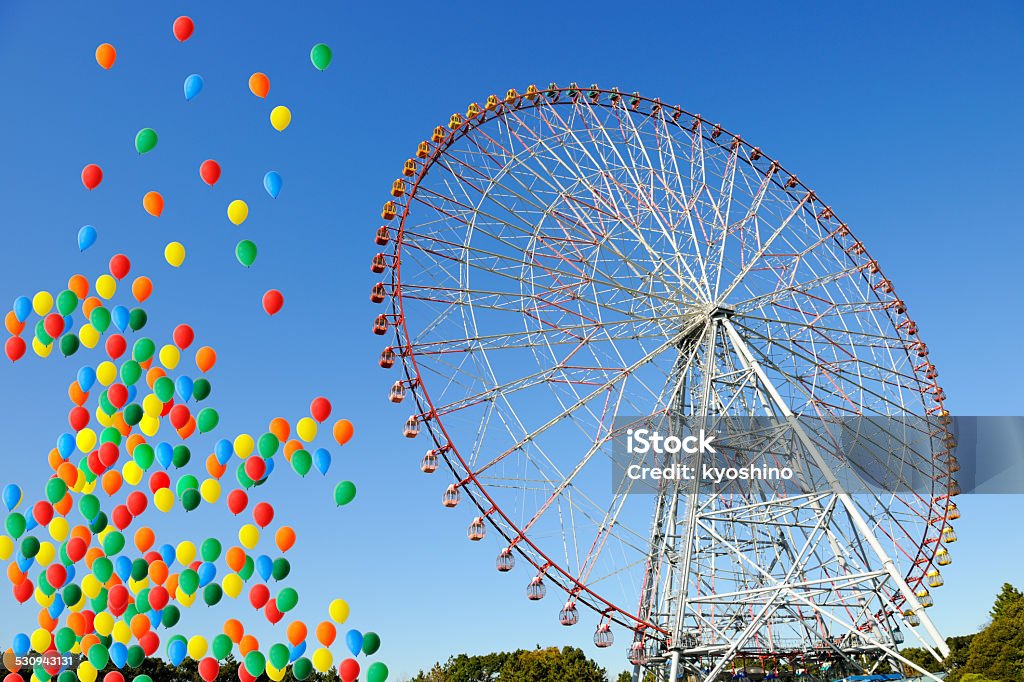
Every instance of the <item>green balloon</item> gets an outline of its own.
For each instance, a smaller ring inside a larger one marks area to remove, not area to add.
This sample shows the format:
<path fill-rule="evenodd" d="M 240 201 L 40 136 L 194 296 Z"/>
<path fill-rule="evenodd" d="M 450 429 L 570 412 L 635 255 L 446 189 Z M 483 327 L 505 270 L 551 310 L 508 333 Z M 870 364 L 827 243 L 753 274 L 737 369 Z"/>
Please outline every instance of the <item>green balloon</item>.
<path fill-rule="evenodd" d="M 312 466 L 312 457 L 308 451 L 300 449 L 293 452 L 291 462 L 292 467 L 299 475 L 303 477 L 308 474 Z"/>
<path fill-rule="evenodd" d="M 256 259 L 257 255 L 257 248 L 255 243 L 249 240 L 241 240 L 236 244 L 235 254 L 238 261 L 247 268 L 252 266 Z"/>
<path fill-rule="evenodd" d="M 92 572 L 99 581 L 104 584 L 109 581 L 113 573 L 113 563 L 108 557 L 104 556 L 102 557 L 98 557 L 93 561 L 92 568 Z"/>
<path fill-rule="evenodd" d="M 36 664 L 38 665 L 33 666 L 33 673 L 36 678 L 41 682 L 49 682 L 52 678 L 49 672 L 44 669 L 41 664 Z"/>
<path fill-rule="evenodd" d="M 138 308 L 132 308 L 129 313 L 129 327 L 134 331 L 139 331 L 145 327 L 148 321 L 148 316 L 144 309 Z"/>
<path fill-rule="evenodd" d="M 179 585 L 185 594 L 190 595 L 194 594 L 198 588 L 199 584 L 199 578 L 198 573 L 194 570 L 189 568 L 182 571 L 179 576 Z"/>
<path fill-rule="evenodd" d="M 151 128 L 147 128 L 140 129 L 135 138 L 135 145 L 136 149 L 139 154 L 144 154 L 152 150 L 157 145 L 158 137 L 156 132 Z"/>
<path fill-rule="evenodd" d="M 106 415 L 111 416 L 116 412 L 116 409 L 109 400 L 108 393 L 105 389 L 100 395 L 99 400 L 99 407 Z"/>
<path fill-rule="evenodd" d="M 174 392 L 174 381 L 167 377 L 159 377 L 154 383 L 153 388 L 153 392 L 161 402 L 166 403 L 173 398 Z"/>
<path fill-rule="evenodd" d="M 389 673 L 387 666 L 381 662 L 375 662 L 369 666 L 366 675 L 367 682 L 384 682 L 387 680 Z"/>
<path fill-rule="evenodd" d="M 100 504 L 99 500 L 95 495 L 89 494 L 84 494 L 80 499 L 78 507 L 80 512 L 85 519 L 90 520 L 94 519 L 100 511 Z"/>
<path fill-rule="evenodd" d="M 204 589 L 203 594 L 203 600 L 208 606 L 212 606 L 216 604 L 221 600 L 223 593 L 221 586 L 216 583 L 208 583 Z"/>
<path fill-rule="evenodd" d="M 152 678 L 149 675 L 143 674 L 134 677 L 132 682 L 153 682 Z M 142 661 L 131 667 L 138 667 L 141 665 Z M 133 645 L 133 648 L 137 648 L 141 651 L 141 647 L 136 646 L 138 645 Z M 131 659 L 129 659 L 129 665 L 131 665 Z M 143 654 L 143 661 L 144 659 L 144 652 Z"/>
<path fill-rule="evenodd" d="M 96 330 L 102 334 L 108 329 L 111 323 L 111 312 L 102 306 L 97 306 L 90 314 L 89 319 L 90 323 Z"/>
<path fill-rule="evenodd" d="M 47 596 L 54 594 L 56 590 L 49 582 L 46 577 L 45 572 L 41 572 L 39 576 L 38 583 L 38 588 Z"/>
<path fill-rule="evenodd" d="M 123 364 L 120 369 L 120 375 L 123 383 L 127 386 L 133 385 L 141 378 L 142 372 L 142 368 L 138 362 L 130 359 Z"/>
<path fill-rule="evenodd" d="M 221 660 L 225 659 L 231 652 L 233 648 L 233 644 L 231 640 L 227 635 L 222 633 L 217 635 L 212 639 L 211 646 L 211 650 L 214 658 Z"/>
<path fill-rule="evenodd" d="M 368 632 L 364 634 L 362 649 L 363 654 L 368 655 L 372 655 L 379 650 L 381 643 L 380 636 L 373 632 Z"/>
<path fill-rule="evenodd" d="M 264 672 L 266 665 L 266 660 L 263 654 L 257 650 L 249 652 L 244 659 L 244 665 L 248 673 L 256 678 Z"/>
<path fill-rule="evenodd" d="M 222 550 L 222 545 L 218 539 L 210 537 L 206 539 L 201 546 L 200 553 L 203 560 L 207 562 L 215 562 L 219 557 Z"/>
<path fill-rule="evenodd" d="M 240 463 L 236 470 L 236 477 L 239 483 L 243 488 L 247 489 L 253 486 L 254 482 L 246 473 L 244 469 L 244 464 Z"/>
<path fill-rule="evenodd" d="M 356 486 L 350 481 L 341 481 L 336 486 L 334 492 L 335 501 L 337 506 L 343 506 L 349 504 L 356 497 Z"/>
<path fill-rule="evenodd" d="M 59 653 L 66 653 L 73 647 L 76 641 L 76 636 L 70 627 L 65 626 L 58 629 L 54 635 L 54 643 L 56 648 Z"/>
<path fill-rule="evenodd" d="M 128 425 L 134 427 L 140 423 L 144 414 L 141 406 L 135 403 L 133 403 L 126 406 L 123 411 L 123 418 Z"/>
<path fill-rule="evenodd" d="M 136 606 L 140 614 L 148 613 L 151 609 L 149 602 L 149 595 L 150 591 L 148 587 L 138 592 L 136 599 Z M 132 577 L 134 578 L 134 572 Z"/>
<path fill-rule="evenodd" d="M 307 679 L 311 675 L 313 668 L 311 661 L 305 657 L 299 657 L 292 665 L 292 675 L 300 682 L 302 682 Z"/>
<path fill-rule="evenodd" d="M 277 607 L 283 614 L 291 610 L 297 605 L 299 597 L 297 592 L 294 588 L 286 587 L 279 592 L 276 599 Z"/>
<path fill-rule="evenodd" d="M 12 538 L 17 539 L 25 532 L 27 524 L 25 517 L 21 513 L 13 512 L 8 515 L 5 521 L 5 527 L 8 533 Z"/>
<path fill-rule="evenodd" d="M 268 659 L 275 668 L 280 670 L 285 668 L 288 663 L 290 655 L 288 647 L 281 643 L 276 643 L 270 647 Z"/>
<path fill-rule="evenodd" d="M 180 619 L 180 610 L 173 604 L 167 604 L 164 608 L 161 614 L 161 622 L 164 628 L 169 628 L 174 627 Z"/>
<path fill-rule="evenodd" d="M 77 673 L 72 670 L 65 670 L 57 675 L 57 682 L 77 682 L 78 680 Z"/>
<path fill-rule="evenodd" d="M 310 58 L 312 63 L 318 70 L 323 71 L 329 66 L 332 60 L 332 53 L 330 48 L 324 43 L 318 43 L 311 48 Z"/>
<path fill-rule="evenodd" d="M 199 413 L 196 420 L 198 429 L 201 433 L 207 433 L 215 428 L 219 422 L 219 414 L 212 408 L 204 408 Z"/>
<path fill-rule="evenodd" d="M 103 540 L 103 550 L 107 557 L 115 556 L 125 547 L 125 539 L 122 533 L 117 531 L 113 531 L 108 533 Z"/>
<path fill-rule="evenodd" d="M 107 609 L 108 601 L 108 591 L 106 588 L 102 588 L 95 598 L 90 600 L 91 607 L 95 614 Z"/>
<path fill-rule="evenodd" d="M 35 329 L 35 336 L 44 346 L 48 346 L 54 339 L 45 330 L 43 319 L 37 322 Z"/>
<path fill-rule="evenodd" d="M 61 500 L 67 492 L 67 484 L 61 478 L 53 477 L 47 482 L 45 492 L 47 499 L 51 504 L 55 504 Z"/>
<path fill-rule="evenodd" d="M 145 658 L 144 650 L 138 644 L 129 646 L 128 650 L 127 665 L 133 668 L 137 668 L 144 662 Z M 139 675 L 134 678 L 134 682 L 152 682 L 152 679 L 147 675 Z"/>
<path fill-rule="evenodd" d="M 109 522 L 107 516 L 103 511 L 99 511 L 89 524 L 89 527 L 92 533 L 97 534 L 103 531 L 107 527 Z"/>
<path fill-rule="evenodd" d="M 155 343 L 147 337 L 142 337 L 135 342 L 132 351 L 132 359 L 140 363 L 145 362 L 153 357 L 156 351 Z M 162 402 L 166 402 L 173 394 L 173 381 L 166 377 L 162 377 L 156 381 L 158 382 L 165 380 L 171 383 L 171 392 L 166 399 L 162 398 Z"/>
<path fill-rule="evenodd" d="M 89 662 L 98 670 L 103 670 L 109 661 L 109 653 L 106 647 L 101 644 L 95 643 L 89 648 L 87 657 Z"/>
<path fill-rule="evenodd" d="M 138 558 L 133 561 L 131 565 L 131 578 L 136 581 L 140 581 L 148 575 L 148 562 L 142 558 Z M 136 600 L 137 603 L 141 601 L 149 601 L 141 598 Z"/>
<path fill-rule="evenodd" d="M 60 341 L 60 349 L 63 356 L 68 357 L 75 354 L 80 349 L 80 339 L 73 333 L 68 333 L 63 335 Z"/>
<path fill-rule="evenodd" d="M 21 555 L 29 559 L 34 558 L 39 551 L 40 547 L 40 541 L 33 536 L 26 536 L 21 543 Z"/>
<path fill-rule="evenodd" d="M 279 448 L 280 442 L 276 435 L 272 433 L 265 433 L 258 439 L 257 446 L 260 455 L 264 458 L 268 458 L 274 455 Z"/>
<path fill-rule="evenodd" d="M 132 602 L 125 610 L 123 616 L 123 620 L 128 623 L 133 617 L 139 613 L 136 605 Z"/>
<path fill-rule="evenodd" d="M 172 464 L 177 468 L 184 468 L 189 462 L 191 458 L 191 453 L 189 447 L 182 445 L 174 446 L 172 453 Z M 198 488 L 198 481 L 196 481 L 194 486 L 190 486 Z M 195 477 L 189 477 L 194 481 L 195 481 Z"/>
<path fill-rule="evenodd" d="M 100 443 L 112 443 L 119 446 L 121 443 L 122 437 L 120 431 L 114 427 L 105 427 L 100 435 Z"/>
<path fill-rule="evenodd" d="M 290 574 L 290 563 L 281 556 L 273 561 L 272 566 L 272 578 L 277 581 L 282 581 Z"/>
<path fill-rule="evenodd" d="M 133 453 L 133 457 L 135 461 L 143 470 L 147 470 L 153 463 L 155 459 L 155 453 L 153 447 L 145 443 L 141 443 L 135 446 Z"/>
<path fill-rule="evenodd" d="M 255 569 L 254 561 L 251 556 L 246 556 L 243 566 L 238 572 L 238 575 L 245 581 L 252 577 Z"/>
<path fill-rule="evenodd" d="M 78 604 L 82 597 L 82 590 L 77 584 L 71 583 L 64 587 L 62 594 L 63 601 L 66 605 L 71 606 Z"/>
<path fill-rule="evenodd" d="M 209 381 L 203 377 L 195 381 L 193 387 L 193 398 L 198 402 L 208 398 L 211 392 L 212 387 Z"/>
<path fill-rule="evenodd" d="M 56 302 L 58 311 L 61 315 L 66 316 L 74 312 L 78 304 L 78 296 L 69 290 L 65 290 L 58 295 Z"/>
<path fill-rule="evenodd" d="M 198 489 L 199 485 L 198 479 L 194 475 L 188 474 L 180 478 L 176 486 L 176 494 L 178 497 L 182 497 L 186 491 Z"/>
<path fill-rule="evenodd" d="M 186 512 L 194 511 L 201 504 L 201 495 L 199 491 L 194 489 L 190 489 L 185 491 L 181 497 L 182 505 Z"/>

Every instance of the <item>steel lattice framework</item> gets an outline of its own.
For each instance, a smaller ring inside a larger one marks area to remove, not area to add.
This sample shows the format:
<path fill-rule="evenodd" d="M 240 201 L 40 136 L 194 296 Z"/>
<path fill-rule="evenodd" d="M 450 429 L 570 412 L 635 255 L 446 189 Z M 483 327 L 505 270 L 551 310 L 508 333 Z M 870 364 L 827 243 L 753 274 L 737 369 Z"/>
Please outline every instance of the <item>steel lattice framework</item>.
<path fill-rule="evenodd" d="M 432 442 L 421 467 L 431 473 L 442 460 L 455 475 L 442 500 L 450 508 L 467 496 L 479 511 L 469 528 L 470 539 L 482 539 L 489 524 L 502 536 L 498 570 L 511 570 L 517 555 L 533 567 L 527 595 L 539 600 L 552 582 L 568 594 L 559 616 L 566 626 L 578 622 L 580 605 L 596 611 L 596 645 L 609 646 L 619 625 L 629 631 L 631 662 L 664 678 L 718 679 L 719 673 L 756 662 L 767 671 L 874 670 L 897 658 L 904 631 L 912 630 L 924 646 L 944 654 L 946 646 L 925 612 L 956 537 L 949 522 L 956 518 L 953 443 L 935 368 L 905 305 L 864 246 L 821 198 L 759 149 L 701 117 L 634 93 L 553 85 L 490 98 L 438 127 L 407 162 L 386 203 L 371 270 L 390 274 L 372 288 L 371 300 L 391 306 L 374 320 L 374 332 L 395 337 L 381 354 L 380 365 L 405 368 L 390 392 L 393 403 L 411 396 L 416 409 L 405 425 L 407 437 L 425 431 Z M 718 429 L 756 415 L 762 427 L 740 432 L 725 455 L 734 464 L 800 466 L 805 478 L 798 490 L 663 480 L 652 494 L 643 494 L 627 480 L 612 487 L 611 444 L 626 428 L 654 417 Z M 855 466 L 828 429 L 851 417 L 896 418 L 874 438 L 874 482 Z M 925 417 L 908 428 L 905 416 Z"/>

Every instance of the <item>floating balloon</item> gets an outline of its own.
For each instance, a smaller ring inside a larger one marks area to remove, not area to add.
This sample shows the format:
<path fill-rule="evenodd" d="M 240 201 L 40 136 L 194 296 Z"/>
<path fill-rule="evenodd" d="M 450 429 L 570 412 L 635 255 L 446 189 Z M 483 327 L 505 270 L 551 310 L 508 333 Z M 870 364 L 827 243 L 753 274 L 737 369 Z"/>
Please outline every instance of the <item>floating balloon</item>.
<path fill-rule="evenodd" d="M 255 243 L 249 240 L 240 240 L 236 246 L 235 253 L 237 259 L 241 264 L 247 268 L 252 266 L 256 259 L 257 255 L 257 248 Z"/>
<path fill-rule="evenodd" d="M 190 101 L 198 95 L 203 90 L 204 82 L 203 78 L 198 74 L 192 74 L 187 76 L 183 85 L 185 100 Z"/>
<path fill-rule="evenodd" d="M 186 256 L 186 251 L 184 246 L 179 242 L 170 242 L 165 248 L 164 255 L 167 263 L 176 268 L 182 265 Z"/>
<path fill-rule="evenodd" d="M 341 662 L 338 667 L 339 676 L 343 682 L 353 682 L 358 678 L 360 670 L 359 664 L 353 659 L 349 658 Z"/>
<path fill-rule="evenodd" d="M 101 182 L 103 178 L 103 173 L 101 168 L 95 164 L 88 164 L 82 169 L 81 177 L 83 185 L 89 190 L 95 189 Z"/>
<path fill-rule="evenodd" d="M 148 152 L 156 147 L 158 140 L 157 133 L 151 128 L 146 127 L 139 130 L 135 138 L 135 146 L 137 151 L 140 155 Z"/>
<path fill-rule="evenodd" d="M 378 661 L 371 664 L 367 670 L 366 678 L 368 682 L 386 682 L 390 671 L 384 663 Z"/>
<path fill-rule="evenodd" d="M 116 50 L 113 45 L 106 43 L 101 43 L 96 49 L 95 54 L 95 58 L 97 62 L 103 69 L 108 70 L 113 66 L 116 60 Z"/>
<path fill-rule="evenodd" d="M 263 72 L 255 72 L 250 77 L 248 83 L 250 91 L 259 98 L 266 98 L 269 92 L 270 86 L 269 78 Z"/>
<path fill-rule="evenodd" d="M 274 171 L 270 171 L 265 174 L 263 182 L 266 192 L 273 198 L 277 199 L 282 187 L 282 179 L 279 173 Z"/>
<path fill-rule="evenodd" d="M 322 423 L 328 419 L 332 411 L 332 406 L 330 402 L 327 398 L 321 396 L 316 398 L 311 402 L 310 409 L 310 414 L 318 423 Z"/>
<path fill-rule="evenodd" d="M 346 645 L 353 656 L 358 656 L 362 649 L 364 639 L 363 634 L 359 631 L 351 628 L 346 634 Z"/>
<path fill-rule="evenodd" d="M 284 106 L 277 106 L 271 111 L 270 118 L 271 124 L 274 129 L 280 132 L 285 130 L 290 124 L 292 116 L 290 110 Z"/>
<path fill-rule="evenodd" d="M 354 428 L 351 422 L 346 419 L 341 419 L 336 422 L 333 428 L 333 434 L 339 445 L 345 445 L 352 437 L 354 433 Z"/>
<path fill-rule="evenodd" d="M 200 166 L 200 177 L 205 183 L 211 186 L 215 185 L 219 179 L 221 174 L 221 168 L 217 161 L 210 159 L 206 159 Z"/>
<path fill-rule="evenodd" d="M 172 29 L 174 37 L 180 42 L 184 42 L 190 38 L 194 31 L 194 22 L 189 16 L 180 16 L 173 22 Z"/>
<path fill-rule="evenodd" d="M 322 72 L 328 68 L 332 60 L 332 51 L 325 43 L 318 43 L 312 47 L 310 54 L 310 59 L 315 68 Z"/>
<path fill-rule="evenodd" d="M 264 310 L 268 315 L 272 316 L 279 312 L 283 308 L 284 302 L 283 294 L 279 290 L 271 289 L 266 292 L 263 297 L 262 302 Z"/>
<path fill-rule="evenodd" d="M 79 229 L 77 238 L 80 251 L 83 252 L 95 244 L 97 239 L 97 230 L 91 225 L 86 225 Z"/>
<path fill-rule="evenodd" d="M 228 204 L 227 213 L 229 220 L 236 226 L 241 225 L 247 219 L 248 213 L 248 206 L 245 201 L 237 199 Z"/>
<path fill-rule="evenodd" d="M 146 212 L 155 217 L 159 217 L 162 213 L 164 209 L 164 198 L 159 192 L 153 191 L 148 191 L 143 198 L 143 206 Z"/>
<path fill-rule="evenodd" d="M 343 506 L 348 504 L 354 500 L 356 495 L 356 486 L 350 481 L 342 481 L 335 485 L 334 498 L 337 506 Z"/>
<path fill-rule="evenodd" d="M 333 621 L 339 624 L 344 623 L 347 619 L 350 611 L 349 606 L 343 599 L 334 599 L 329 606 L 329 614 Z"/>

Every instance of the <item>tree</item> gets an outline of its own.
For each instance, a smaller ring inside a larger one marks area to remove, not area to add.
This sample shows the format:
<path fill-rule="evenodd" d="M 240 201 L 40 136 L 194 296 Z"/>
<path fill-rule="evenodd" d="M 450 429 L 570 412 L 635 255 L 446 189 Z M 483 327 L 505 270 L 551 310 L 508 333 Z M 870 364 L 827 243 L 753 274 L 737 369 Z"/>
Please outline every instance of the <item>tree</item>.
<path fill-rule="evenodd" d="M 607 682 L 605 670 L 586 657 L 582 650 L 573 647 L 555 648 L 538 648 L 531 651 L 519 649 L 513 652 L 500 652 L 477 656 L 462 654 L 450 657 L 445 664 L 436 664 L 427 672 L 420 671 L 410 682 L 488 682 L 499 679 L 503 682 L 560 682 L 567 679 L 576 682 Z"/>
<path fill-rule="evenodd" d="M 1009 583 L 1004 583 L 999 594 L 997 596 L 994 605 L 990 611 L 990 615 L 993 621 L 999 618 L 1006 610 L 1009 606 L 1024 597 L 1021 591 Z"/>
<path fill-rule="evenodd" d="M 987 678 L 996 682 L 1015 682 L 1024 679 L 1024 599 L 1011 599 L 1003 603 L 999 609 L 998 614 L 989 625 L 972 639 L 968 648 L 966 662 L 961 669 L 952 671 L 948 679 L 952 682 L 980 682 Z M 1000 596 L 1008 592 L 1004 589 Z"/>

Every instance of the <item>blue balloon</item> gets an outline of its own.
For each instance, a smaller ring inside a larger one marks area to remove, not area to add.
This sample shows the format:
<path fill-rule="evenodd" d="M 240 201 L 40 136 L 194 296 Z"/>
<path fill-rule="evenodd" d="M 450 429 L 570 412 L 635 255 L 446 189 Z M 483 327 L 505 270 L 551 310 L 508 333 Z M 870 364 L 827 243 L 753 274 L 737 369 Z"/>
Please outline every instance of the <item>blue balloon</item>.
<path fill-rule="evenodd" d="M 96 374 L 94 368 L 85 365 L 84 367 L 80 368 L 77 374 L 77 381 L 82 391 L 87 392 L 91 390 L 96 380 Z"/>
<path fill-rule="evenodd" d="M 172 665 L 177 666 L 181 664 L 185 658 L 187 651 L 187 643 L 182 639 L 175 639 L 170 641 L 167 647 L 167 652 L 168 658 Z"/>
<path fill-rule="evenodd" d="M 181 400 L 183 402 L 187 402 L 192 398 L 192 394 L 194 383 L 190 377 L 186 376 L 179 376 L 175 382 L 175 391 Z"/>
<path fill-rule="evenodd" d="M 73 316 L 69 314 L 64 316 L 63 318 L 65 325 L 65 333 L 72 331 L 75 325 L 75 322 Z"/>
<path fill-rule="evenodd" d="M 184 94 L 187 101 L 191 101 L 195 97 L 201 92 L 204 86 L 204 80 L 199 74 L 191 74 L 184 80 Z"/>
<path fill-rule="evenodd" d="M 39 525 L 35 518 L 31 513 L 26 516 L 26 531 L 30 531 L 35 529 Z"/>
<path fill-rule="evenodd" d="M 114 571 L 123 582 L 127 581 L 131 574 L 132 568 L 132 561 L 126 556 L 117 556 L 114 562 Z"/>
<path fill-rule="evenodd" d="M 127 663 L 128 653 L 127 645 L 123 643 L 114 641 L 109 648 L 109 657 L 116 667 L 120 669 Z"/>
<path fill-rule="evenodd" d="M 289 662 L 293 663 L 305 653 L 307 646 L 306 642 L 302 641 L 297 645 L 289 647 Z"/>
<path fill-rule="evenodd" d="M 55 619 L 64 611 L 65 605 L 61 594 L 58 592 L 54 594 L 53 603 L 46 609 L 51 618 Z"/>
<path fill-rule="evenodd" d="M 265 582 L 269 581 L 272 574 L 273 564 L 273 560 L 268 555 L 260 555 L 255 562 L 255 568 L 257 573 L 263 580 Z"/>
<path fill-rule="evenodd" d="M 137 386 L 132 385 L 127 387 L 127 399 L 129 403 L 134 402 L 138 394 Z"/>
<path fill-rule="evenodd" d="M 73 581 L 76 574 L 74 563 L 65 567 L 66 571 L 66 575 L 65 584 L 69 584 Z"/>
<path fill-rule="evenodd" d="M 324 448 L 318 448 L 313 455 L 313 459 L 314 465 L 319 472 L 323 475 L 327 474 L 332 462 L 332 458 L 330 452 Z"/>
<path fill-rule="evenodd" d="M 17 656 L 25 656 L 29 651 L 31 647 L 30 639 L 28 635 L 24 633 L 19 633 L 14 636 L 12 643 L 12 649 Z"/>
<path fill-rule="evenodd" d="M 204 587 L 210 583 L 215 579 L 217 572 L 215 565 L 211 562 L 204 562 L 198 567 L 197 571 L 199 578 L 199 586 Z"/>
<path fill-rule="evenodd" d="M 97 240 L 97 230 L 91 225 L 86 225 L 79 229 L 77 238 L 80 251 L 83 252 L 95 244 Z"/>
<path fill-rule="evenodd" d="M 269 477 L 273 471 L 275 467 L 275 459 L 272 457 L 265 460 L 266 469 L 262 481 L 266 481 Z"/>
<path fill-rule="evenodd" d="M 226 439 L 219 439 L 214 447 L 214 454 L 219 464 L 224 465 L 228 462 L 234 453 L 232 442 Z"/>
<path fill-rule="evenodd" d="M 346 632 L 346 644 L 353 656 L 357 656 L 361 652 L 363 640 L 363 634 L 357 630 L 353 629 Z"/>
<path fill-rule="evenodd" d="M 173 564 L 176 559 L 176 552 L 175 547 L 169 544 L 163 544 L 158 551 L 165 564 L 169 567 Z"/>
<path fill-rule="evenodd" d="M 31 301 L 28 297 L 22 296 L 16 299 L 13 305 L 13 310 L 19 322 L 24 322 L 32 312 L 32 305 Z"/>
<path fill-rule="evenodd" d="M 34 557 L 25 557 L 20 551 L 17 555 L 17 559 L 16 562 L 19 568 L 23 573 L 28 571 L 34 562 Z"/>
<path fill-rule="evenodd" d="M 165 442 L 160 442 L 155 449 L 155 457 L 164 469 L 168 469 L 171 465 L 173 461 L 173 449 L 171 445 Z"/>
<path fill-rule="evenodd" d="M 162 616 L 162 609 L 160 610 L 151 609 L 146 615 L 149 617 L 151 628 L 155 629 L 161 624 Z"/>
<path fill-rule="evenodd" d="M 8 511 L 14 510 L 20 503 L 22 501 L 23 495 L 21 488 L 14 484 L 9 484 L 3 488 L 2 497 L 3 502 Z"/>
<path fill-rule="evenodd" d="M 124 306 L 116 305 L 111 312 L 111 318 L 114 325 L 122 332 L 124 332 L 128 329 L 130 320 L 130 311 Z"/>
<path fill-rule="evenodd" d="M 264 177 L 264 186 L 268 194 L 273 198 L 277 199 L 282 187 L 282 179 L 279 173 L 272 171 L 268 171 Z"/>
<path fill-rule="evenodd" d="M 56 445 L 59 454 L 65 459 L 69 458 L 74 452 L 77 446 L 76 445 L 75 437 L 69 433 L 63 433 L 58 437 Z"/>

